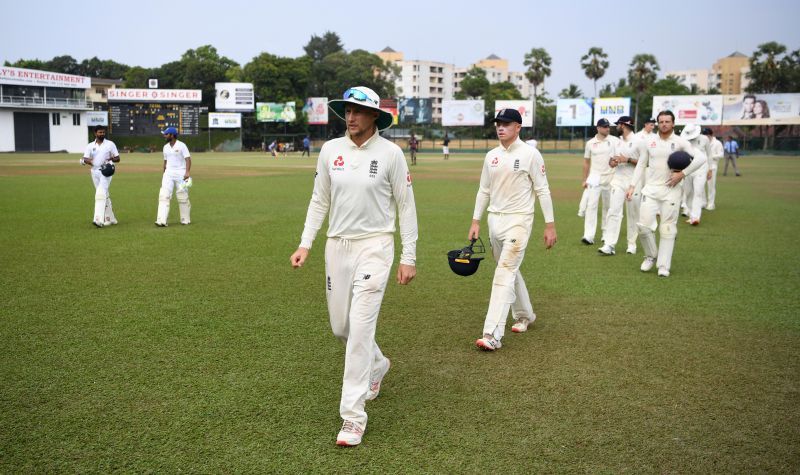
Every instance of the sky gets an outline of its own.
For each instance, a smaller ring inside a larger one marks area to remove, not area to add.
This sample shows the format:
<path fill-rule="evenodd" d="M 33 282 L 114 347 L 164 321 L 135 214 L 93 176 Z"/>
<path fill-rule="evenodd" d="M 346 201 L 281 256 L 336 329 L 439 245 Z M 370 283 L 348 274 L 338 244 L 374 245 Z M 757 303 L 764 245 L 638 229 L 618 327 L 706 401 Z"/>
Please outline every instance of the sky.
<path fill-rule="evenodd" d="M 624 78 L 633 55 L 646 52 L 656 56 L 663 76 L 667 70 L 709 69 L 716 60 L 738 50 L 749 57 L 759 44 L 769 41 L 781 42 L 790 50 L 800 49 L 800 3 L 796 0 L 717 0 L 671 1 L 666 8 L 655 2 L 523 1 L 515 2 L 408 0 L 393 3 L 308 1 L 273 2 L 182 0 L 161 1 L 143 0 L 129 3 L 44 0 L 35 2 L 36 14 L 14 14 L 14 6 L 2 9 L 10 15 L 0 30 L 0 62 L 35 58 L 46 60 L 59 55 L 71 55 L 79 61 L 93 56 L 151 68 L 179 58 L 184 51 L 209 43 L 221 53 L 243 65 L 262 52 L 291 57 L 302 56 L 304 46 L 312 36 L 336 31 L 347 50 L 360 49 L 376 52 L 387 46 L 404 53 L 406 59 L 440 61 L 464 68 L 493 53 L 508 60 L 511 71 L 523 71 L 524 54 L 535 47 L 545 48 L 552 57 L 552 74 L 544 83 L 551 97 L 573 82 L 591 97 L 594 86 L 579 67 L 580 58 L 592 46 L 602 47 L 609 56 L 610 67 L 597 86 Z"/>

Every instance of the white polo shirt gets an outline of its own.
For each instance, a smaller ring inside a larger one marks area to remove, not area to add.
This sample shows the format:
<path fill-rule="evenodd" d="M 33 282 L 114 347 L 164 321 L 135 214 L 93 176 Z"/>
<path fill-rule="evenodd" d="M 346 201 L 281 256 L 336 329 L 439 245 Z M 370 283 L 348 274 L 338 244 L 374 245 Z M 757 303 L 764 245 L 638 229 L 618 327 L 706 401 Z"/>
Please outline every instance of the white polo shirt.
<path fill-rule="evenodd" d="M 638 161 L 639 153 L 638 144 L 640 140 L 634 133 L 629 133 L 626 139 L 624 134 L 617 145 L 616 152 L 614 156 L 621 155 L 627 158 L 632 158 Z M 625 189 L 631 184 L 635 168 L 633 164 L 628 162 L 617 165 L 612 181 L 612 185 Z"/>
<path fill-rule="evenodd" d="M 166 162 L 166 172 L 171 173 L 185 173 L 186 169 L 186 159 L 191 157 L 188 148 L 183 142 L 176 140 L 174 146 L 169 143 L 166 143 L 163 148 L 163 155 Z"/>
<path fill-rule="evenodd" d="M 720 159 L 724 157 L 724 149 L 722 144 L 715 136 L 711 141 L 710 146 L 711 152 L 709 157 L 713 163 L 711 165 L 712 168 L 716 168 L 716 164 Z"/>
<path fill-rule="evenodd" d="M 642 140 L 645 140 L 657 135 L 655 132 L 649 132 L 649 133 L 644 129 L 643 129 L 636 133 L 636 137 Z"/>
<path fill-rule="evenodd" d="M 600 139 L 598 135 L 588 141 L 585 147 L 584 159 L 591 160 L 589 176 L 598 176 L 600 185 L 605 186 L 610 185 L 615 171 L 609 164 L 609 160 L 615 153 L 616 146 L 619 142 L 619 138 L 609 135 L 604 139 Z"/>
<path fill-rule="evenodd" d="M 659 200 L 667 199 L 674 190 L 682 190 L 682 182 L 673 188 L 668 185 L 672 172 L 669 168 L 667 163 L 669 155 L 676 151 L 684 151 L 690 154 L 694 154 L 694 147 L 685 139 L 672 132 L 666 139 L 662 139 L 660 135 L 638 142 L 639 160 L 634 172 L 633 183 L 639 183 L 642 177 L 646 173 L 645 184 L 642 190 L 642 195 Z M 684 171 L 686 177 L 705 163 L 705 156 L 694 158 L 690 165 Z"/>
<path fill-rule="evenodd" d="M 536 196 L 539 200 L 546 224 L 554 221 L 553 207 L 542 153 L 518 139 L 506 149 L 501 145 L 488 152 L 485 158 L 473 215 L 473 219 L 480 220 L 487 207 L 490 213 L 525 214 L 533 214 Z"/>
<path fill-rule="evenodd" d="M 105 163 L 109 161 L 113 158 L 119 156 L 119 155 L 116 145 L 111 141 L 106 139 L 99 145 L 96 140 L 88 144 L 83 157 L 85 159 L 92 159 L 92 169 L 98 169 Z"/>
<path fill-rule="evenodd" d="M 418 237 L 417 220 L 411 177 L 403 152 L 396 144 L 382 137 L 377 132 L 359 147 L 350 139 L 349 135 L 326 142 L 320 150 L 313 191 L 301 240 L 300 247 L 310 248 L 324 220 L 328 217 L 328 237 L 354 240 L 396 232 L 395 221 L 398 214 L 402 247 L 400 263 L 415 266 L 416 256 L 416 242 Z"/>

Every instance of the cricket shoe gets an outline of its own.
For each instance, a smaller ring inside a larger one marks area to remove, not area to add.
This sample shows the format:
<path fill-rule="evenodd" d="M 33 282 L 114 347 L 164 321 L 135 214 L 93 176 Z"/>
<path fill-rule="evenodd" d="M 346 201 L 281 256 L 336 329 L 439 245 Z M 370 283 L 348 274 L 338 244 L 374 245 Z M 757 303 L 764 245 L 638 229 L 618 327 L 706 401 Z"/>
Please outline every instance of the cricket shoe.
<path fill-rule="evenodd" d="M 662 266 L 658 268 L 658 276 L 661 277 L 668 277 L 670 276 L 670 272 L 667 268 Z"/>
<path fill-rule="evenodd" d="M 708 205 L 710 206 L 706 206 L 705 209 L 709 211 L 712 211 L 716 209 L 714 205 Z"/>
<path fill-rule="evenodd" d="M 628 247 L 626 251 L 627 254 L 636 254 L 637 250 L 636 246 L 635 245 L 633 246 L 628 246 Z"/>
<path fill-rule="evenodd" d="M 643 272 L 648 272 L 654 267 L 656 260 L 655 258 L 646 256 L 644 260 L 641 265 L 640 270 Z"/>
<path fill-rule="evenodd" d="M 484 336 L 476 341 L 476 346 L 481 349 L 487 351 L 494 351 L 502 347 L 500 340 L 496 339 L 490 334 L 484 334 Z"/>
<path fill-rule="evenodd" d="M 370 383 L 366 398 L 366 400 L 373 400 L 377 398 L 379 394 L 382 380 L 388 372 L 391 366 L 390 360 L 386 357 L 386 366 L 384 370 L 380 373 L 378 377 L 370 379 Z"/>
<path fill-rule="evenodd" d="M 353 421 L 344 420 L 342 427 L 337 436 L 336 445 L 346 447 L 359 445 L 361 443 L 364 430 L 359 424 Z"/>
<path fill-rule="evenodd" d="M 188 225 L 192 223 L 189 221 L 181 221 L 180 224 L 183 225 Z"/>
<path fill-rule="evenodd" d="M 155 225 L 159 227 L 166 227 L 169 225 L 166 223 L 155 222 Z"/>
<path fill-rule="evenodd" d="M 92 224 L 97 227 L 100 228 L 104 227 L 104 225 L 103 224 L 96 221 L 92 221 Z"/>
<path fill-rule="evenodd" d="M 598 252 L 602 255 L 607 256 L 611 256 L 615 255 L 615 249 L 614 247 L 607 244 L 604 245 L 598 249 Z"/>
<path fill-rule="evenodd" d="M 531 319 L 525 318 L 524 317 L 517 320 L 517 322 L 513 324 L 511 328 L 512 332 L 517 333 L 522 333 L 526 332 L 528 328 L 536 319 L 535 313 Z"/>
<path fill-rule="evenodd" d="M 586 237 L 583 237 L 581 240 L 582 243 L 586 245 L 593 245 L 595 241 L 587 239 Z"/>

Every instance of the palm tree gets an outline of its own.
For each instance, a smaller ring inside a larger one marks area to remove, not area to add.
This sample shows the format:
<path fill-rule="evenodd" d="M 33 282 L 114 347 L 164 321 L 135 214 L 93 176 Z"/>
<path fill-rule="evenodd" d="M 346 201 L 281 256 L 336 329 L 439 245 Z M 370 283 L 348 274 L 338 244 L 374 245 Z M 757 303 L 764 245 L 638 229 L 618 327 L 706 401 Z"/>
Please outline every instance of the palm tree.
<path fill-rule="evenodd" d="M 655 57 L 651 54 L 637 54 L 632 59 L 628 73 L 628 81 L 630 85 L 636 93 L 636 102 L 634 115 L 635 121 L 635 127 L 638 127 L 638 113 L 640 100 L 642 95 L 657 79 L 657 72 L 660 68 Z"/>
<path fill-rule="evenodd" d="M 559 94 L 559 97 L 564 99 L 573 98 L 581 98 L 583 95 L 583 93 L 577 85 L 570 83 L 568 87 L 563 89 Z"/>
<path fill-rule="evenodd" d="M 786 55 L 787 49 L 785 45 L 775 42 L 768 42 L 758 46 L 758 48 L 753 54 L 750 59 L 750 72 L 747 74 L 750 81 L 747 91 L 758 93 L 768 93 L 781 92 L 781 84 L 785 74 L 782 67 L 789 55 Z M 784 58 L 778 57 L 785 54 Z"/>
<path fill-rule="evenodd" d="M 597 89 L 596 85 L 598 80 L 603 77 L 610 63 L 605 59 L 609 56 L 599 47 L 591 47 L 587 53 L 581 57 L 581 66 L 585 72 L 585 74 L 589 79 L 593 80 L 594 86 L 594 97 L 597 98 Z"/>
<path fill-rule="evenodd" d="M 551 57 L 544 48 L 533 48 L 530 52 L 525 54 L 524 61 L 524 65 L 528 68 L 524 75 L 533 86 L 534 90 L 533 113 L 533 120 L 532 133 L 535 134 L 536 120 L 536 112 L 538 91 L 538 87 L 544 83 L 545 78 L 551 75 L 551 71 L 550 66 L 552 61 Z"/>

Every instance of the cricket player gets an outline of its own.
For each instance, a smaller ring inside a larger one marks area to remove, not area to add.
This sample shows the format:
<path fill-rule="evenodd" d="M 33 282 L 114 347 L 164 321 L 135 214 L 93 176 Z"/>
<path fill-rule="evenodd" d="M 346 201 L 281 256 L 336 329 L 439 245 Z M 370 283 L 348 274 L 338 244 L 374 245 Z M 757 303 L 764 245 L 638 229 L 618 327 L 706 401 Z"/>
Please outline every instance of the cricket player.
<path fill-rule="evenodd" d="M 706 210 L 715 210 L 716 182 L 719 162 L 724 156 L 724 151 L 722 143 L 715 137 L 713 131 L 709 128 L 704 128 L 702 133 L 708 137 L 710 141 L 710 152 L 708 166 L 709 164 L 709 178 L 707 182 L 707 201 Z"/>
<path fill-rule="evenodd" d="M 109 225 L 116 225 L 118 222 L 114 214 L 109 189 L 113 176 L 104 176 L 99 169 L 106 163 L 110 162 L 117 163 L 121 161 L 116 145 L 111 141 L 105 139 L 107 127 L 99 124 L 95 129 L 95 140 L 88 144 L 83 157 L 80 161 L 81 165 L 91 165 L 91 177 L 96 190 L 95 197 L 94 215 L 92 223 L 99 228 Z"/>
<path fill-rule="evenodd" d="M 615 155 L 611 157 L 609 164 L 615 171 L 611 183 L 610 200 L 604 244 L 598 251 L 603 255 L 610 256 L 615 254 L 615 247 L 618 242 L 623 214 L 623 204 L 626 208 L 627 220 L 627 254 L 636 254 L 636 242 L 638 235 L 638 228 L 637 224 L 639 212 L 641 186 L 635 186 L 635 192 L 633 197 L 630 201 L 626 201 L 627 190 L 632 183 L 633 174 L 638 158 L 638 144 L 639 140 L 634 132 L 634 126 L 629 116 L 621 116 L 614 125 L 621 131 L 621 139 L 616 148 Z"/>
<path fill-rule="evenodd" d="M 699 125 L 695 124 L 687 124 L 680 135 L 690 142 L 695 149 L 691 153 L 696 160 L 701 154 L 706 163 L 700 167 L 690 175 L 688 175 L 684 183 L 684 190 L 683 197 L 685 214 L 688 216 L 687 223 L 697 227 L 700 223 L 702 208 L 706 204 L 705 185 L 709 177 L 708 158 L 710 155 L 710 143 L 707 137 L 701 134 L 701 129 Z"/>
<path fill-rule="evenodd" d="M 155 224 L 160 227 L 166 227 L 170 208 L 170 202 L 174 189 L 179 206 L 180 222 L 183 226 L 190 224 L 190 213 L 191 207 L 188 190 L 191 185 L 191 177 L 190 172 L 192 163 L 190 153 L 186 145 L 177 139 L 179 131 L 174 127 L 169 127 L 162 132 L 166 142 L 163 148 L 163 173 Z"/>
<path fill-rule="evenodd" d="M 514 109 L 501 109 L 493 120 L 500 145 L 487 153 L 485 159 L 468 239 L 479 238 L 481 216 L 488 206 L 489 235 L 494 258 L 497 262 L 490 299 L 483 330 L 483 336 L 476 341 L 476 347 L 492 352 L 500 348 L 508 313 L 511 308 L 514 321 L 512 332 L 523 333 L 536 318 L 524 280 L 519 270 L 522 263 L 533 225 L 535 201 L 537 197 L 545 220 L 544 245 L 549 250 L 557 241 L 552 202 L 543 159 L 539 151 L 519 140 L 522 121 L 520 113 Z"/>
<path fill-rule="evenodd" d="M 671 261 L 677 232 L 677 222 L 680 211 L 682 192 L 681 182 L 685 177 L 701 167 L 704 163 L 704 157 L 696 157 L 684 171 L 671 171 L 667 164 L 670 153 L 684 151 L 691 155 L 695 148 L 686 140 L 674 133 L 674 114 L 668 109 L 657 114 L 658 134 L 653 138 L 639 142 L 639 159 L 635 169 L 632 183 L 627 192 L 627 198 L 632 200 L 635 189 L 634 184 L 640 182 L 646 173 L 645 183 L 642 189 L 642 198 L 638 223 L 641 242 L 645 257 L 640 269 L 644 272 L 650 271 L 654 265 L 658 265 L 658 275 L 662 277 L 670 276 Z M 660 217 L 660 245 L 656 245 L 655 234 L 658 214 Z"/>
<path fill-rule="evenodd" d="M 417 221 L 411 177 L 401 148 L 379 135 L 379 131 L 392 126 L 392 114 L 379 109 L 380 97 L 368 87 L 353 87 L 344 92 L 343 99 L 328 102 L 331 111 L 346 122 L 346 136 L 326 142 L 320 150 L 313 191 L 299 247 L 289 258 L 294 269 L 304 265 L 316 235 L 327 216 L 328 220 L 327 240 L 325 249 L 326 293 L 330 322 L 334 335 L 346 345 L 340 412 L 343 422 L 336 443 L 341 446 L 359 445 L 367 425 L 366 401 L 377 397 L 384 377 L 389 370 L 390 362 L 382 353 L 375 340 L 377 319 L 394 258 L 395 219 L 398 215 L 402 248 L 396 279 L 400 285 L 408 284 L 416 275 L 416 261 Z"/>
<path fill-rule="evenodd" d="M 585 217 L 583 238 L 580 240 L 587 245 L 593 245 L 596 233 L 598 204 L 602 197 L 601 228 L 601 234 L 605 240 L 607 215 L 610 203 L 611 182 L 616 169 L 609 165 L 611 157 L 616 155 L 615 151 L 620 139 L 610 135 L 610 122 L 604 118 L 597 120 L 596 126 L 597 132 L 596 136 L 588 141 L 585 147 L 582 187 L 588 191 L 588 196 Z"/>
<path fill-rule="evenodd" d="M 644 139 L 652 138 L 657 134 L 654 132 L 656 121 L 654 118 L 650 118 L 645 121 L 644 126 L 640 131 L 636 133 L 637 138 Z"/>

